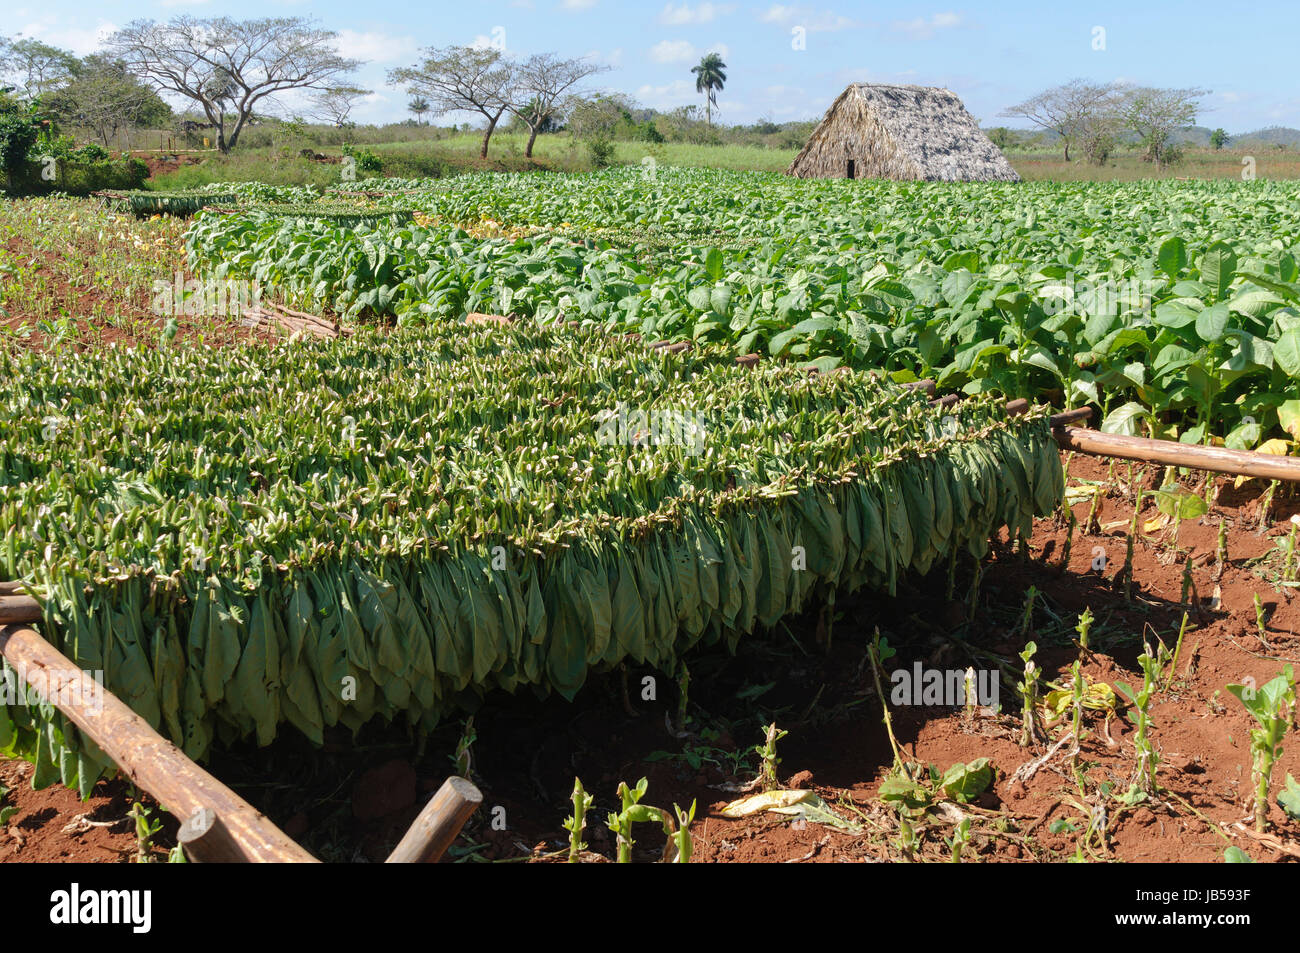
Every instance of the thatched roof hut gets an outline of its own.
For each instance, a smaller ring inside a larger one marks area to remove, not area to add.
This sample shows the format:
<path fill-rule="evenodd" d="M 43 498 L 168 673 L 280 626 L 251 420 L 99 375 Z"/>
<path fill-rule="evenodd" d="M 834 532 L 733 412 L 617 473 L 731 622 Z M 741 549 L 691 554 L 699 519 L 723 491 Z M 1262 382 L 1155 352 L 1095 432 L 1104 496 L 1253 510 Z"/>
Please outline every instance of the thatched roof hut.
<path fill-rule="evenodd" d="M 956 95 L 948 89 L 919 86 L 853 83 L 836 99 L 786 173 L 799 177 L 848 178 L 877 178 L 936 181 L 1020 181 L 1019 176 L 999 150 L 992 144 Z"/>

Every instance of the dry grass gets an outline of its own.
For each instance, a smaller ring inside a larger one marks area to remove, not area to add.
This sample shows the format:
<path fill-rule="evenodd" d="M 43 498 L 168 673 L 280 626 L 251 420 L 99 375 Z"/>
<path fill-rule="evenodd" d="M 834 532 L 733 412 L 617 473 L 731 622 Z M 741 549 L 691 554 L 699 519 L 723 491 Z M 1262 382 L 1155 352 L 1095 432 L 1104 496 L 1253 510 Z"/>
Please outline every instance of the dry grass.
<path fill-rule="evenodd" d="M 1249 152 L 1234 150 L 1211 151 L 1207 150 L 1188 151 L 1179 162 L 1161 169 L 1133 154 L 1120 155 L 1099 166 L 1080 161 L 1065 162 L 1059 155 L 1051 156 L 1040 154 L 1009 154 L 1008 159 L 1022 178 L 1028 181 L 1131 181 L 1154 178 L 1240 179 L 1244 168 L 1243 159 L 1253 156 L 1257 180 L 1300 179 L 1300 151 L 1268 149 Z"/>

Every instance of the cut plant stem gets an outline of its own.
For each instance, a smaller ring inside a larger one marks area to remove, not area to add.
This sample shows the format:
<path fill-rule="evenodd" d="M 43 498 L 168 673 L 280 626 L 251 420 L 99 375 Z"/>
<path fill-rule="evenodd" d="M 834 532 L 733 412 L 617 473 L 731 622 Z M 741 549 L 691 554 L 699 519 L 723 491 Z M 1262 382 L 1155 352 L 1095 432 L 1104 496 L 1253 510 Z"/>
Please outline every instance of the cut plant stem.
<path fill-rule="evenodd" d="M 1068 569 L 1071 552 L 1073 536 L 1077 526 L 1077 520 L 1072 509 L 1068 509 L 1068 520 L 1066 537 L 1062 549 L 1062 554 L 1060 568 L 1063 571 Z"/>
<path fill-rule="evenodd" d="M 1280 482 L 1274 479 L 1270 483 L 1261 500 L 1259 525 L 1258 526 L 1257 535 L 1262 535 L 1267 529 L 1271 512 L 1272 504 L 1275 492 Z"/>
<path fill-rule="evenodd" d="M 1089 635 L 1091 626 L 1094 620 L 1094 617 L 1089 607 L 1085 607 L 1085 610 L 1080 615 L 1077 622 L 1076 629 L 1079 639 L 1079 644 L 1081 652 L 1080 657 L 1082 660 L 1083 655 L 1089 652 Z"/>
<path fill-rule="evenodd" d="M 882 670 L 882 649 L 879 629 L 876 627 L 873 640 L 868 649 L 876 690 L 881 702 L 884 722 L 894 759 L 894 767 L 910 777 L 903 758 L 900 747 L 892 729 L 892 722 L 888 706 L 888 696 L 883 689 Z M 892 648 L 886 648 L 890 658 L 894 653 Z"/>
<path fill-rule="evenodd" d="M 974 572 L 968 594 L 968 605 L 967 622 L 974 622 L 976 615 L 978 605 L 979 593 L 982 576 L 982 563 L 978 560 L 976 560 Z"/>
<path fill-rule="evenodd" d="M 1177 662 L 1180 655 L 1183 642 L 1189 619 L 1189 614 L 1185 611 L 1180 625 L 1174 652 L 1168 670 L 1168 674 L 1164 681 L 1166 686 L 1172 684 L 1176 671 Z"/>
<path fill-rule="evenodd" d="M 1220 581 L 1227 563 L 1228 556 L 1227 551 L 1227 531 L 1226 520 L 1221 517 L 1219 521 L 1219 528 L 1216 549 L 1216 566 L 1212 578 L 1216 582 Z"/>

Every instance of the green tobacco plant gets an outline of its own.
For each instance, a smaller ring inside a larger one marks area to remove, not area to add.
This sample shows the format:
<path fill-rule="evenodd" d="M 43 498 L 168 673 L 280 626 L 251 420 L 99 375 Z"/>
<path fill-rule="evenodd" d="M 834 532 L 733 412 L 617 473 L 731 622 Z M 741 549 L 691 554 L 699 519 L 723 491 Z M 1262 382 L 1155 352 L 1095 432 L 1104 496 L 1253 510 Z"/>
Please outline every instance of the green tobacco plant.
<path fill-rule="evenodd" d="M 17 807 L 12 805 L 8 806 L 4 806 L 3 802 L 11 789 L 0 783 L 0 827 L 5 826 L 17 811 Z"/>
<path fill-rule="evenodd" d="M 456 776 L 469 779 L 472 768 L 472 747 L 478 736 L 474 728 L 474 719 L 472 715 L 466 718 L 454 752 L 451 756 Z"/>
<path fill-rule="evenodd" d="M 1032 617 L 1035 599 L 1039 596 L 1039 592 L 1032 584 L 1026 591 L 1024 604 L 1017 635 L 1027 636 L 1031 633 Z"/>
<path fill-rule="evenodd" d="M 1184 520 L 1198 518 L 1209 511 L 1204 499 L 1179 484 L 1167 483 L 1154 493 L 1158 510 L 1172 522 L 1173 528 L 1170 543 L 1177 551 L 1179 526 Z"/>
<path fill-rule="evenodd" d="M 777 770 L 781 761 L 777 754 L 777 742 L 788 734 L 786 730 L 778 729 L 773 722 L 763 730 L 764 742 L 760 745 L 755 746 L 753 750 L 758 754 L 760 761 L 759 775 L 760 785 L 764 791 L 774 790 L 780 787 Z"/>
<path fill-rule="evenodd" d="M 0 578 L 27 580 L 45 608 L 47 633 L 191 758 L 247 738 L 268 745 L 287 727 L 321 744 L 327 728 L 393 719 L 427 732 L 472 698 L 527 688 L 572 699 L 591 674 L 630 660 L 671 673 L 687 648 L 727 645 L 805 609 L 824 587 L 890 592 L 904 574 L 935 568 L 955 550 L 985 554 L 990 533 L 1049 511 L 1062 491 L 1056 446 L 1043 413 L 1008 419 L 992 395 L 943 411 L 961 422 L 955 434 L 943 434 L 925 395 L 864 375 L 808 375 L 798 366 L 737 373 L 733 355 L 710 347 L 678 355 L 634 345 L 612 334 L 565 328 L 480 328 L 449 323 L 298 342 L 293 346 L 121 348 L 81 354 L 0 353 Z M 38 784 L 57 780 L 89 790 L 110 764 L 48 709 L 2 704 L 0 742 L 36 760 Z M 802 569 L 790 556 L 799 540 L 814 540 Z"/>
<path fill-rule="evenodd" d="M 1125 683 L 1117 681 L 1116 685 L 1130 701 L 1131 708 L 1127 715 L 1136 728 L 1134 739 L 1136 767 L 1129 799 L 1133 800 L 1138 792 L 1147 796 L 1154 794 L 1158 786 L 1156 778 L 1157 769 L 1160 758 L 1151 740 L 1150 702 L 1162 683 L 1163 664 L 1148 644 L 1144 644 L 1144 653 L 1137 658 L 1143 673 L 1143 684 L 1137 692 Z"/>
<path fill-rule="evenodd" d="M 1300 821 L 1300 785 L 1289 772 L 1285 779 L 1284 789 L 1275 797 L 1278 805 L 1288 817 L 1293 820 Z"/>
<path fill-rule="evenodd" d="M 679 661 L 677 678 L 678 698 L 676 728 L 678 732 L 684 732 L 687 722 L 687 712 L 689 692 L 690 674 L 684 661 Z"/>
<path fill-rule="evenodd" d="M 951 863 L 960 863 L 963 852 L 970 844 L 971 817 L 964 817 L 954 828 L 953 836 L 947 842 L 950 849 Z"/>
<path fill-rule="evenodd" d="M 1174 650 L 1169 660 L 1169 664 L 1161 683 L 1161 688 L 1168 688 L 1173 682 L 1176 676 L 1176 670 L 1189 620 L 1189 613 L 1184 612 L 1179 629 Z M 1161 645 L 1163 651 L 1163 641 Z"/>
<path fill-rule="evenodd" d="M 1087 653 L 1089 648 L 1089 636 L 1094 617 L 1089 607 L 1085 607 L 1084 611 L 1079 615 L 1076 626 L 1076 632 L 1078 637 L 1078 641 L 1081 651 L 1081 655 Z"/>
<path fill-rule="evenodd" d="M 156 818 L 152 809 L 146 807 L 138 800 L 133 802 L 128 814 L 134 821 L 137 844 L 135 859 L 137 863 L 153 863 L 152 851 L 154 839 L 161 830 L 162 826 L 162 818 Z"/>
<path fill-rule="evenodd" d="M 885 680 L 883 666 L 884 662 L 895 656 L 896 652 L 888 643 L 888 639 L 883 639 L 878 628 L 875 628 L 872 641 L 868 646 L 869 658 L 876 690 L 882 706 L 882 715 L 893 754 L 893 771 L 906 774 L 906 768 L 902 753 L 892 729 L 892 721 L 889 710 L 888 701 L 889 696 L 885 692 L 883 685 Z"/>
<path fill-rule="evenodd" d="M 1267 817 L 1268 793 L 1273 767 L 1282 752 L 1282 741 L 1289 724 L 1295 704 L 1295 685 L 1292 667 L 1287 664 L 1282 673 L 1258 688 L 1249 683 L 1228 685 L 1227 690 L 1238 698 L 1260 727 L 1251 729 L 1251 743 L 1253 778 L 1256 786 L 1255 803 L 1255 826 L 1258 831 L 1264 831 L 1268 825 Z"/>
<path fill-rule="evenodd" d="M 575 783 L 571 798 L 573 806 L 573 812 L 563 823 L 564 828 L 569 832 L 569 848 L 568 863 L 576 863 L 580 861 L 582 852 L 588 848 L 582 840 L 585 824 L 586 813 L 594 801 L 594 797 L 586 793 L 579 778 L 575 777 Z"/>
<path fill-rule="evenodd" d="M 1038 721 L 1037 709 L 1040 702 L 1038 687 L 1041 672 L 1033 657 L 1037 650 L 1036 642 L 1030 641 L 1019 655 L 1024 664 L 1023 679 L 1016 685 L 1022 701 L 1022 730 L 1020 738 L 1020 746 L 1028 747 L 1041 738 L 1043 733 Z"/>
<path fill-rule="evenodd" d="M 675 804 L 673 815 L 665 810 L 640 803 L 648 787 L 648 779 L 642 778 L 633 789 L 624 782 L 620 782 L 617 793 L 621 800 L 621 812 L 607 814 L 607 826 L 616 834 L 618 863 L 630 863 L 635 842 L 632 837 L 633 825 L 639 823 L 659 823 L 668 839 L 671 851 L 665 851 L 665 858 L 678 863 L 689 863 L 692 851 L 692 841 L 688 826 L 694 818 L 695 806 L 694 801 L 689 811 L 684 811 Z M 674 824 L 674 813 L 680 824 Z M 571 839 L 571 859 L 573 850 Z"/>
<path fill-rule="evenodd" d="M 693 854 L 693 842 L 690 827 L 694 820 L 696 811 L 696 801 L 693 800 L 687 812 L 674 803 L 673 809 L 676 820 L 676 831 L 671 835 L 675 848 L 675 854 L 673 862 L 685 864 L 690 862 Z"/>
<path fill-rule="evenodd" d="M 607 814 L 607 827 L 616 834 L 617 863 L 630 863 L 635 842 L 632 837 L 633 825 L 639 823 L 662 821 L 657 809 L 639 803 L 648 788 L 648 779 L 642 778 L 635 787 L 630 787 L 624 782 L 620 782 L 616 793 L 621 798 L 621 811 Z"/>
<path fill-rule="evenodd" d="M 1300 530 L 1300 514 L 1291 516 L 1289 530 L 1285 546 L 1285 555 L 1281 578 L 1283 582 L 1295 581 L 1295 558 L 1297 530 Z"/>

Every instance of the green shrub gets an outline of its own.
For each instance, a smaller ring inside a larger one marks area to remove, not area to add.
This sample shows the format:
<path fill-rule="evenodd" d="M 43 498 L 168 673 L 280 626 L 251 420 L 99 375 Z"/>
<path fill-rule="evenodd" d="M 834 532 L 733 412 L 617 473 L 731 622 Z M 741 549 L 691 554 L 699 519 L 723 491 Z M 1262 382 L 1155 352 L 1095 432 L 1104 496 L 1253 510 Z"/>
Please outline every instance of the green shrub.
<path fill-rule="evenodd" d="M 54 177 L 49 180 L 41 176 L 47 165 L 42 161 L 28 161 L 20 181 L 20 191 L 35 193 L 62 192 L 72 195 L 84 196 L 96 191 L 140 189 L 149 176 L 148 166 L 141 160 L 132 158 L 101 160 L 60 159 L 56 158 L 53 165 Z"/>
<path fill-rule="evenodd" d="M 364 149 L 356 149 L 349 144 L 345 144 L 342 150 L 345 156 L 353 158 L 357 171 L 369 173 L 381 173 L 383 169 L 383 161 L 375 152 Z"/>
<path fill-rule="evenodd" d="M 615 148 L 613 143 L 607 139 L 601 138 L 592 138 L 587 144 L 589 158 L 594 168 L 599 169 L 606 168 L 612 164 Z"/>
<path fill-rule="evenodd" d="M 29 152 L 36 143 L 39 136 L 41 125 L 32 107 L 23 109 L 11 104 L 1 104 L 0 109 L 0 171 L 3 175 L 5 189 L 18 190 L 25 179 L 24 163 Z"/>

